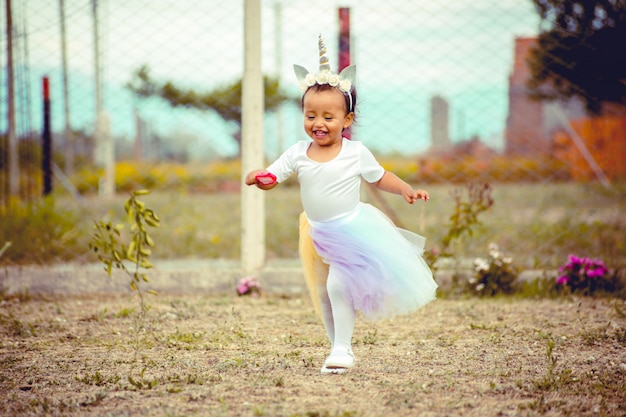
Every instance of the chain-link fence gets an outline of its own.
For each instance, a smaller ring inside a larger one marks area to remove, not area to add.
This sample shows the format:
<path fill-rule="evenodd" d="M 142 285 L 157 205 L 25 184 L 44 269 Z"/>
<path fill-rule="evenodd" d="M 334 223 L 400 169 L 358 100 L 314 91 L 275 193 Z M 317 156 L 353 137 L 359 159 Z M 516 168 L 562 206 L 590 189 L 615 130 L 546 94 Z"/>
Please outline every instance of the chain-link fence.
<path fill-rule="evenodd" d="M 526 60 L 540 28 L 540 18 L 531 0 L 389 1 L 358 0 L 308 2 L 306 0 L 262 2 L 262 39 L 263 73 L 278 81 L 284 99 L 269 105 L 265 123 L 265 149 L 269 160 L 303 137 L 298 87 L 291 64 L 299 64 L 313 71 L 317 65 L 317 35 L 324 36 L 334 71 L 339 64 L 340 8 L 349 9 L 349 48 L 351 64 L 357 64 L 358 114 L 352 138 L 362 141 L 390 165 L 398 157 L 410 157 L 416 162 L 402 176 L 414 182 L 459 183 L 475 180 L 505 183 L 520 182 L 551 183 L 580 177 L 608 183 L 614 159 L 602 160 L 581 136 L 572 121 L 583 116 L 581 105 L 569 103 L 550 106 L 528 99 L 525 83 L 530 75 Z M 67 179 L 65 187 L 84 180 L 84 168 L 102 165 L 103 137 L 113 138 L 115 160 L 156 163 L 171 160 L 189 164 L 239 157 L 239 113 L 216 108 L 234 102 L 243 70 L 243 2 L 148 0 L 5 0 L 0 17 L 3 23 L 0 52 L 4 70 L 1 75 L 0 130 L 5 135 L 2 144 L 2 201 L 11 193 L 11 140 L 16 142 L 20 157 L 20 195 L 41 193 L 41 139 L 44 124 L 43 78 L 48 78 L 55 181 Z M 527 220 L 529 228 L 543 214 L 537 211 Z M 544 244 L 551 245 L 564 234 L 557 231 Z M 14 91 L 7 87 L 12 76 Z M 10 59 L 13 71 L 6 69 Z"/>
<path fill-rule="evenodd" d="M 67 122 L 70 128 L 90 136 L 94 130 L 97 107 L 105 112 L 110 120 L 110 134 L 116 138 L 117 158 L 133 158 L 139 118 L 143 123 L 144 139 L 161 138 L 161 150 L 143 149 L 144 154 L 161 158 L 175 155 L 203 158 L 234 156 L 238 153 L 232 124 L 209 112 L 185 108 L 171 108 L 167 103 L 136 98 L 125 86 L 142 65 L 149 69 L 151 78 L 200 93 L 240 80 L 243 66 L 243 2 L 135 1 L 128 2 L 79 0 L 49 1 L 30 0 L 13 3 L 14 63 L 18 93 L 16 115 L 21 134 L 42 127 L 41 78 L 50 77 L 52 104 L 52 131 L 62 133 Z M 530 1 L 440 3 L 400 1 L 387 4 L 366 1 L 349 4 L 351 62 L 357 63 L 360 110 L 355 136 L 380 154 L 416 154 L 475 138 L 494 150 L 504 150 L 509 94 L 509 76 L 513 68 L 517 37 L 535 35 L 540 20 Z M 325 37 L 334 68 L 338 66 L 338 9 L 347 3 L 319 2 L 313 6 L 305 2 L 263 2 L 263 72 L 278 77 L 284 89 L 295 98 L 299 93 L 291 65 L 297 63 L 315 70 L 318 33 Z M 301 136 L 298 106 L 284 108 L 280 130 L 269 114 L 266 133 L 267 153 L 272 156 Z M 62 134 L 55 143 L 59 152 L 65 149 Z M 431 123 L 431 110 L 442 120 Z M 6 36 L 1 49 L 6 62 Z M 2 129 L 6 132 L 6 118 L 2 118 Z"/>

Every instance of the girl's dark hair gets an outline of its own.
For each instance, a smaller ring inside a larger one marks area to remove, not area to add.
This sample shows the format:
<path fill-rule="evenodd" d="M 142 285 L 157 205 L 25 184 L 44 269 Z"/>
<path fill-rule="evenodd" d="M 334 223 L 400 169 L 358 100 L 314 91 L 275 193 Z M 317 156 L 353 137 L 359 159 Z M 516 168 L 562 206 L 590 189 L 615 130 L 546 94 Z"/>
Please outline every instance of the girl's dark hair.
<path fill-rule="evenodd" d="M 350 93 L 352 100 L 352 107 L 350 107 L 350 100 L 346 93 L 342 92 L 345 102 L 345 106 L 347 110 L 347 114 L 351 112 L 355 113 L 355 120 L 356 118 L 356 108 L 357 96 L 356 89 L 352 86 Z M 317 92 L 321 91 L 325 91 L 337 88 L 332 86 L 328 84 L 314 84 L 313 86 L 309 87 L 306 91 L 302 96 L 301 103 L 301 109 L 303 109 L 304 103 L 304 97 L 309 90 L 313 89 Z"/>

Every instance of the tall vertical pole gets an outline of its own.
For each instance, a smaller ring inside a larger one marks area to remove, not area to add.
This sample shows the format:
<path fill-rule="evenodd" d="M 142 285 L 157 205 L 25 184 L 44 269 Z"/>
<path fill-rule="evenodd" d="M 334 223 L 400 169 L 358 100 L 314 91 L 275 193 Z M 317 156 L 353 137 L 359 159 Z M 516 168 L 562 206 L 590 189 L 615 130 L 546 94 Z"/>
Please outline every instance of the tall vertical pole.
<path fill-rule="evenodd" d="M 95 123 L 94 136 L 96 144 L 95 149 L 97 165 L 104 168 L 104 175 L 100 180 L 100 194 L 104 197 L 112 197 L 115 193 L 115 156 L 114 143 L 110 133 L 110 119 L 105 111 L 103 103 L 102 84 L 102 70 L 100 60 L 100 38 L 98 12 L 98 0 L 92 0 L 94 27 L 94 54 L 95 76 Z"/>
<path fill-rule="evenodd" d="M 261 0 L 244 0 L 244 70 L 242 88 L 242 168 L 243 176 L 251 170 L 263 167 L 264 161 L 263 135 L 264 90 L 261 66 Z M 265 207 L 264 192 L 256 188 L 243 185 L 241 195 L 242 228 L 241 245 L 241 266 L 245 275 L 257 275 L 263 267 L 265 260 Z"/>
<path fill-rule="evenodd" d="M 93 32 L 94 51 L 95 105 L 95 110 L 94 147 L 93 153 L 94 161 L 98 167 L 103 165 L 101 136 L 99 131 L 100 121 L 100 117 L 103 109 L 102 100 L 101 87 L 100 46 L 99 26 L 98 15 L 98 0 L 92 0 Z"/>
<path fill-rule="evenodd" d="M 15 109 L 15 99 L 13 61 L 13 29 L 11 0 L 6 0 L 7 36 L 7 92 L 8 98 L 7 119 L 8 161 L 8 188 L 10 196 L 19 196 L 19 153 L 16 132 Z"/>
<path fill-rule="evenodd" d="M 42 162 L 43 184 L 43 196 L 49 195 L 52 191 L 52 142 L 50 124 L 50 109 L 49 86 L 49 77 L 43 77 L 42 84 L 43 108 L 43 117 L 42 148 Z"/>
<path fill-rule="evenodd" d="M 61 39 L 62 67 L 63 98 L 64 106 L 64 112 L 65 126 L 64 130 L 65 148 L 65 173 L 69 175 L 73 173 L 74 167 L 74 146 L 70 120 L 69 88 L 68 83 L 67 52 L 66 29 L 65 23 L 64 0 L 59 0 L 60 21 Z"/>
<path fill-rule="evenodd" d="M 277 2 L 274 9 L 275 15 L 275 75 L 280 86 L 282 63 L 282 5 L 278 2 Z M 284 151 L 284 137 L 283 106 L 279 105 L 275 112 L 276 116 L 276 134 L 277 148 L 276 152 L 278 157 Z"/>

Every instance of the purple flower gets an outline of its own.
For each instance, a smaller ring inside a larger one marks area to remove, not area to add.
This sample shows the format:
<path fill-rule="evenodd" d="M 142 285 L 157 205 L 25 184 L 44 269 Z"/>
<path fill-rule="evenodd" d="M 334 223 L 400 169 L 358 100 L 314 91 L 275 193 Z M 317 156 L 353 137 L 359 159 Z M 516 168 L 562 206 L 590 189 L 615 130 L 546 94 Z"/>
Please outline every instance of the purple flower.
<path fill-rule="evenodd" d="M 559 285 L 566 285 L 572 288 L 573 291 L 582 290 L 594 291 L 597 285 L 603 285 L 601 280 L 605 278 L 609 272 L 602 260 L 583 257 L 578 257 L 574 255 L 569 255 L 567 262 L 558 269 L 560 274 L 555 282 Z"/>
<path fill-rule="evenodd" d="M 579 265 L 583 263 L 584 258 L 579 258 L 572 254 L 570 254 L 568 259 L 571 266 L 578 264 Z"/>
<path fill-rule="evenodd" d="M 590 278 L 592 278 L 599 277 L 603 275 L 601 270 L 595 269 L 591 269 L 586 272 L 586 276 Z"/>

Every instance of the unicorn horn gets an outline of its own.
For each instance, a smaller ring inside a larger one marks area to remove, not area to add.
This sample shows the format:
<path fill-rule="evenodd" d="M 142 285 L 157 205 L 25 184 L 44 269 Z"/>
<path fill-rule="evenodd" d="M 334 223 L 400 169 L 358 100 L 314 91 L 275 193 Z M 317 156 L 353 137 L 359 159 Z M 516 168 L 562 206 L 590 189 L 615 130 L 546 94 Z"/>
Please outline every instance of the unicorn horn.
<path fill-rule="evenodd" d="M 319 59 L 320 63 L 319 70 L 321 72 L 330 72 L 330 67 L 329 60 L 327 56 L 327 52 L 326 47 L 322 38 L 321 34 L 320 33 L 318 42 L 319 46 Z"/>

